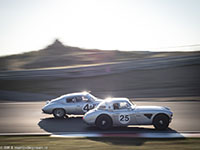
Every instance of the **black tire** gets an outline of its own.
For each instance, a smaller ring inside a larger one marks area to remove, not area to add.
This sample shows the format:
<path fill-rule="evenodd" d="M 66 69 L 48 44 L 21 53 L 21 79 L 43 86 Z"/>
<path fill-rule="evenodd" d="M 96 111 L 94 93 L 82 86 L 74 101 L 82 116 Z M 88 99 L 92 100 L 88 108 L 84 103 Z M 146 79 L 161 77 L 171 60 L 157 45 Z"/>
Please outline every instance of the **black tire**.
<path fill-rule="evenodd" d="M 64 118 L 65 114 L 65 110 L 61 108 L 57 108 L 59 109 L 54 109 L 53 112 L 53 114 L 55 118 L 60 118 L 58 119 L 63 118 Z"/>
<path fill-rule="evenodd" d="M 163 114 L 162 114 L 155 116 L 155 118 L 153 119 L 153 123 L 154 127 L 158 130 L 164 130 L 168 128 L 169 122 L 169 117 Z"/>
<path fill-rule="evenodd" d="M 96 120 L 96 125 L 99 129 L 104 130 L 106 130 L 112 127 L 112 119 L 107 115 L 103 115 L 99 116 Z"/>
<path fill-rule="evenodd" d="M 66 113 L 64 116 L 67 120 L 69 117 Z"/>

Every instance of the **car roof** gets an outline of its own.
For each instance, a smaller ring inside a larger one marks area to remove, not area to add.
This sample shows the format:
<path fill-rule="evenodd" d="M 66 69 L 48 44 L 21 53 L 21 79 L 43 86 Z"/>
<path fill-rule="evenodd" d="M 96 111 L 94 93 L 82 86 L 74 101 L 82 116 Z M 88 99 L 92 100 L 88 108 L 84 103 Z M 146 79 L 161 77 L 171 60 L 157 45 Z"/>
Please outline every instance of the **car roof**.
<path fill-rule="evenodd" d="M 115 103 L 126 102 L 130 102 L 128 98 L 127 98 L 121 97 L 123 98 L 108 98 L 102 101 L 99 105 L 99 107 L 103 105 L 105 105 L 107 109 L 109 109 L 113 107 L 111 106 Z"/>
<path fill-rule="evenodd" d="M 118 97 L 120 98 L 108 98 L 104 101 L 111 103 L 118 102 L 130 101 L 129 100 L 128 98 L 120 97 L 122 98 Z"/>
<path fill-rule="evenodd" d="M 60 96 L 63 97 L 68 97 L 75 96 L 86 95 L 90 93 L 86 92 L 78 92 L 76 93 L 71 93 Z"/>

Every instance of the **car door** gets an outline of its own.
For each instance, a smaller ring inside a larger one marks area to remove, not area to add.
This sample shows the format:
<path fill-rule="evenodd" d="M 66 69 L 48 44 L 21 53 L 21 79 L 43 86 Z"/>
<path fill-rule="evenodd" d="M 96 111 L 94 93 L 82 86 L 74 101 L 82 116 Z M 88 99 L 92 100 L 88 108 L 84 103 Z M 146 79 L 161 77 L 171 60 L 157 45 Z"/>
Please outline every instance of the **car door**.
<path fill-rule="evenodd" d="M 67 114 L 74 114 L 75 111 L 77 106 L 76 103 L 76 99 L 73 95 L 72 97 L 68 97 L 65 99 L 65 103 L 64 108 Z"/>
<path fill-rule="evenodd" d="M 119 103 L 114 103 L 113 106 L 113 120 L 115 125 L 118 126 L 125 126 L 133 124 L 136 124 L 135 114 L 133 110 L 127 106 L 129 105 L 125 103 L 127 102 L 117 102 Z M 115 107 L 115 105 L 118 105 L 118 107 Z"/>
<path fill-rule="evenodd" d="M 78 96 L 76 97 L 77 103 L 77 109 L 76 110 L 78 114 L 84 114 L 88 111 L 94 108 L 93 102 L 86 96 Z"/>

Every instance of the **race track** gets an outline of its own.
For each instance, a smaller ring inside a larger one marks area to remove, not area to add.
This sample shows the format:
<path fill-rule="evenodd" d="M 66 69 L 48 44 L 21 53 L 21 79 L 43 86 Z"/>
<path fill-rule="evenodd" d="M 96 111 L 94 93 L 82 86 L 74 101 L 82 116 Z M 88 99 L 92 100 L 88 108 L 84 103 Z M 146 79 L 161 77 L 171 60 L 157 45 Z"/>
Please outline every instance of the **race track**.
<path fill-rule="evenodd" d="M 103 132 L 93 127 L 88 127 L 83 121 L 81 116 L 71 116 L 67 119 L 54 119 L 52 115 L 42 114 L 41 109 L 46 102 L 11 102 L 7 103 L 0 103 L 0 133 L 45 133 L 50 132 L 48 133 L 65 132 L 88 132 L 86 133 L 95 132 Z M 170 126 L 169 130 L 164 132 L 174 132 L 195 131 L 200 131 L 200 125 L 199 127 L 200 121 L 199 117 L 200 111 L 200 101 L 185 101 L 163 102 L 144 102 L 146 101 L 140 102 L 138 101 L 134 104 L 141 105 L 154 105 L 167 106 L 171 108 L 174 113 L 173 120 Z M 114 128 L 108 131 L 110 132 L 115 133 L 121 132 L 119 133 L 128 132 L 158 132 L 151 126 L 132 126 L 127 128 Z"/>

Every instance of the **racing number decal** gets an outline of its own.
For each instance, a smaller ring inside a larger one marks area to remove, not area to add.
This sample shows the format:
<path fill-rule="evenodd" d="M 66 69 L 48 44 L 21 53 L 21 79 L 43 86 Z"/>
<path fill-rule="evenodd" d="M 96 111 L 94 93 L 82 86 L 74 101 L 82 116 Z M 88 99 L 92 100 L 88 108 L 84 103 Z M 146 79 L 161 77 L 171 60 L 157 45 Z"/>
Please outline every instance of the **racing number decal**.
<path fill-rule="evenodd" d="M 83 106 L 82 110 L 85 112 L 89 111 L 89 110 L 93 109 L 93 104 L 89 104 L 87 103 Z"/>
<path fill-rule="evenodd" d="M 130 115 L 126 114 L 121 114 L 120 113 L 119 118 L 120 123 L 125 124 L 127 124 L 130 120 Z"/>
<path fill-rule="evenodd" d="M 83 106 L 83 111 L 86 112 L 90 110 L 89 108 L 89 104 L 87 104 Z"/>

